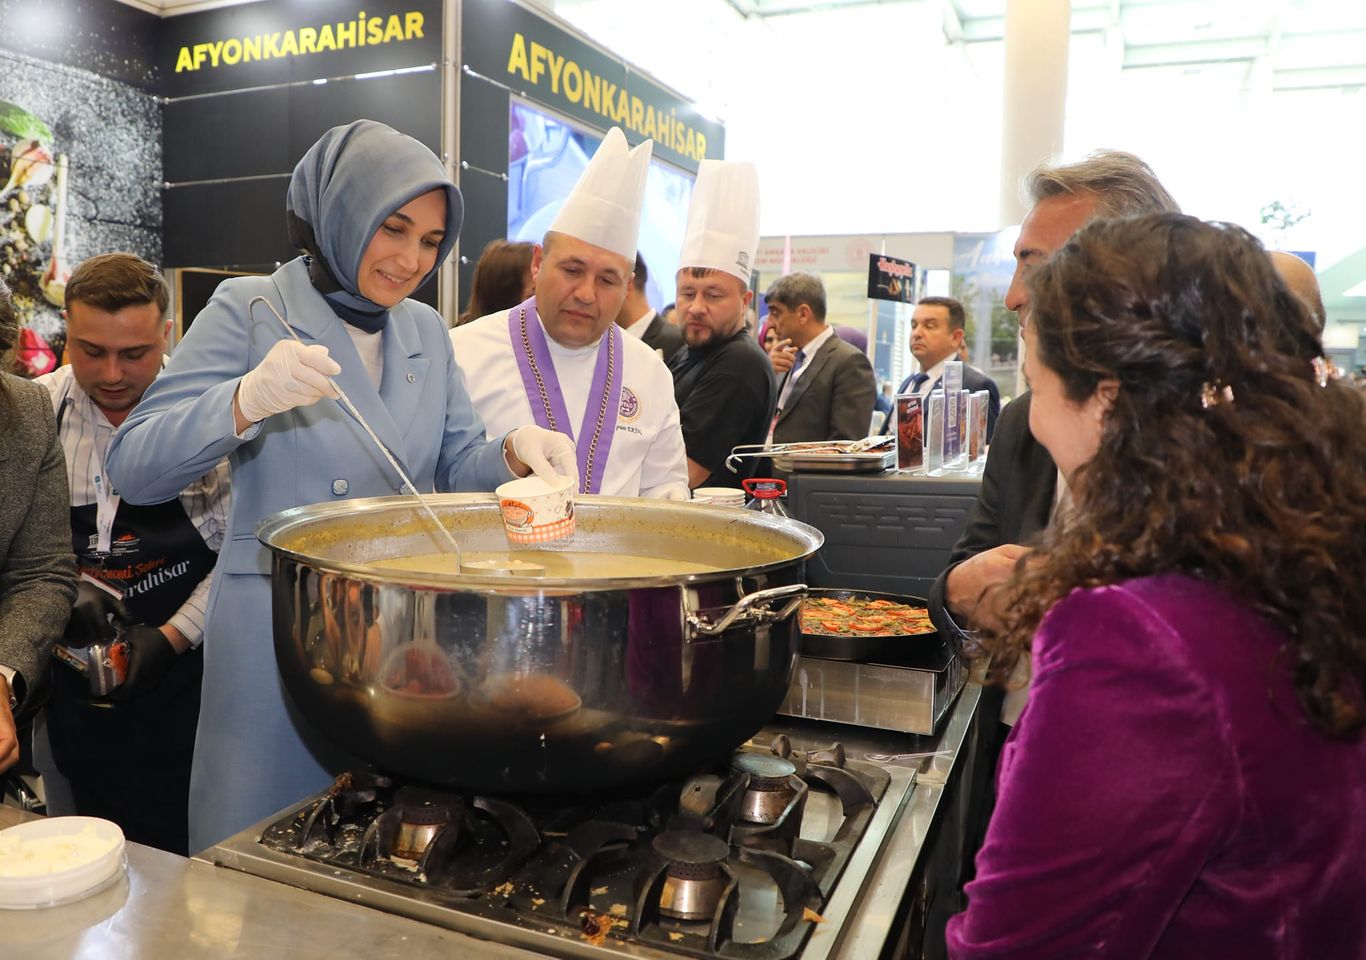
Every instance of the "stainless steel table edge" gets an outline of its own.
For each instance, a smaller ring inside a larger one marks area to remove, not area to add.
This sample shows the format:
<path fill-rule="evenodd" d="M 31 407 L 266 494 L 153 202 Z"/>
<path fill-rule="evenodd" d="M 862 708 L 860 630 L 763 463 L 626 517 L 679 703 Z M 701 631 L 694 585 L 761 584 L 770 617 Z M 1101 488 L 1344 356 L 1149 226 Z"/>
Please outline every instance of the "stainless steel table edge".
<path fill-rule="evenodd" d="M 897 912 L 907 891 L 907 887 L 918 866 L 948 780 L 963 759 L 963 745 L 977 709 L 981 688 L 974 682 L 963 687 L 944 722 L 943 732 L 936 738 L 920 737 L 921 750 L 952 750 L 949 756 L 926 758 L 915 773 L 915 786 L 899 810 L 895 828 L 878 850 L 878 857 L 859 894 L 862 898 L 855 918 L 843 928 L 829 931 L 834 943 L 833 950 L 812 953 L 812 947 L 825 938 L 823 930 L 817 930 L 802 957 L 829 957 L 833 960 L 866 960 L 881 956 L 895 925 Z"/>

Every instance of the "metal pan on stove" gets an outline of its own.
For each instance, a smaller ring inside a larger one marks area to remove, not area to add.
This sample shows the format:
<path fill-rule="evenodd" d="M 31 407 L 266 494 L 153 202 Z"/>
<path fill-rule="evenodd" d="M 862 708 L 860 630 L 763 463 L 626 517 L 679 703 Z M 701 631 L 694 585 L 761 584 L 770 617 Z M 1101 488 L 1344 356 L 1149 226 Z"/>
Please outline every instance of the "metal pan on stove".
<path fill-rule="evenodd" d="M 855 661 L 868 661 L 895 657 L 906 652 L 909 645 L 918 645 L 933 641 L 938 633 L 932 629 L 922 633 L 869 636 L 851 635 L 831 635 L 807 633 L 803 627 L 800 639 L 801 655 L 825 659 Z M 911 596 L 849 589 L 813 588 L 808 591 L 809 599 L 864 600 L 884 600 L 922 608 L 928 607 L 925 599 Z"/>

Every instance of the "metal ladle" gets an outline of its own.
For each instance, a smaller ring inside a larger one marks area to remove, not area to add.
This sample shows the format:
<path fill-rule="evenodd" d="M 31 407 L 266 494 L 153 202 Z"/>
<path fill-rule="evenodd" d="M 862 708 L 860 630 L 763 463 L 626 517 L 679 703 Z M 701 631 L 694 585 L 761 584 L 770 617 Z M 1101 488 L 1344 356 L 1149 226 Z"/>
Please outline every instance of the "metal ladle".
<path fill-rule="evenodd" d="M 510 576 L 542 576 L 545 571 L 545 567 L 524 561 L 498 559 L 475 561 L 465 565 L 461 561 L 461 548 L 450 532 L 435 514 L 427 500 L 417 489 L 407 473 L 388 448 L 380 439 L 342 388 L 332 377 L 325 377 L 343 408 L 356 420 L 402 481 L 403 489 L 416 499 L 421 509 L 439 532 L 454 557 L 457 571 L 477 575 Z M 305 345 L 296 332 L 266 297 L 257 295 L 248 302 L 249 320 L 257 302 L 264 304 L 289 336 L 301 345 Z"/>

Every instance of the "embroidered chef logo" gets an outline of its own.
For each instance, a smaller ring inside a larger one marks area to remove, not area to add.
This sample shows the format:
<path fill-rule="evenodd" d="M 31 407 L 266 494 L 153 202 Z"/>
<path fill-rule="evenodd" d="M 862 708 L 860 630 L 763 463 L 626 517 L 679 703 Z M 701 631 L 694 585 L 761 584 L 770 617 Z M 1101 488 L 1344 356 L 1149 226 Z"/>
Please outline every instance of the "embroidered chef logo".
<path fill-rule="evenodd" d="M 639 418 L 641 411 L 641 405 L 636 395 L 627 387 L 623 386 L 618 414 L 619 422 L 632 423 Z"/>
<path fill-rule="evenodd" d="M 736 265 L 744 271 L 747 276 L 750 270 L 749 261 L 749 256 L 748 252 L 743 250 L 738 252 L 736 263 Z"/>

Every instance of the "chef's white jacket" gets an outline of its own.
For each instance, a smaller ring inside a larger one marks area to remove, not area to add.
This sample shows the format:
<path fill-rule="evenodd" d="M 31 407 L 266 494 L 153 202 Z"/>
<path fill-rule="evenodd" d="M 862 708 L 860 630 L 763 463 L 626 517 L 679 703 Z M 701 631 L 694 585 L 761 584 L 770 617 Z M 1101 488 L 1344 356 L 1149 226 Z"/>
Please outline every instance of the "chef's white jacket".
<path fill-rule="evenodd" d="M 604 495 L 662 497 L 672 490 L 688 495 L 686 455 L 671 373 L 656 352 L 635 337 L 623 336 L 623 386 L 615 435 L 599 492 Z M 535 423 L 509 335 L 507 311 L 499 311 L 450 330 L 454 353 L 467 390 L 489 437 L 501 437 L 514 428 Z M 547 334 L 546 339 L 576 439 L 581 428 L 598 352 L 598 343 L 578 349 L 562 346 Z"/>

